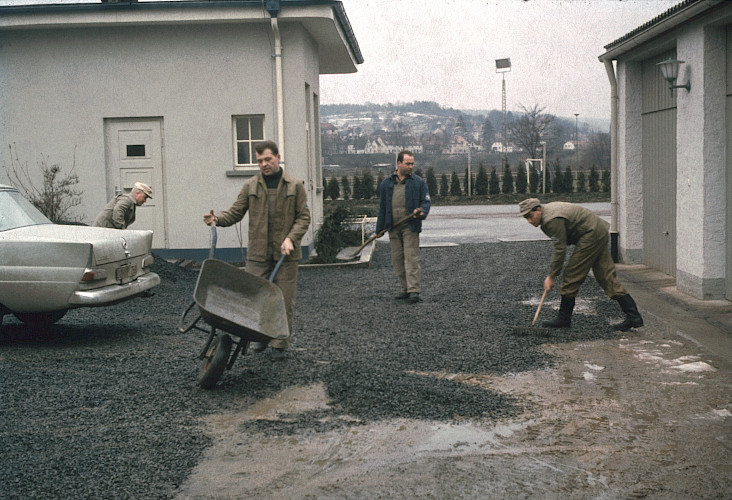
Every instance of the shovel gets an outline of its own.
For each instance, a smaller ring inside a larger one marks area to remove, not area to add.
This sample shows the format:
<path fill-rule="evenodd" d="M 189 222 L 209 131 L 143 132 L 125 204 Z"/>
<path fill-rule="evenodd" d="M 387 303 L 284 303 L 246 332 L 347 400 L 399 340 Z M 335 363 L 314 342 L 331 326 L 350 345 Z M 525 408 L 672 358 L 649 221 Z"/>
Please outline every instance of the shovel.
<path fill-rule="evenodd" d="M 357 257 L 365 246 L 376 239 L 377 239 L 384 235 L 388 229 L 386 228 L 381 231 L 373 235 L 369 238 L 359 247 L 347 247 L 343 249 L 336 255 L 336 259 L 341 260 L 351 260 Z M 391 228 L 394 228 L 403 224 L 412 219 L 416 215 L 413 213 L 396 222 Z"/>

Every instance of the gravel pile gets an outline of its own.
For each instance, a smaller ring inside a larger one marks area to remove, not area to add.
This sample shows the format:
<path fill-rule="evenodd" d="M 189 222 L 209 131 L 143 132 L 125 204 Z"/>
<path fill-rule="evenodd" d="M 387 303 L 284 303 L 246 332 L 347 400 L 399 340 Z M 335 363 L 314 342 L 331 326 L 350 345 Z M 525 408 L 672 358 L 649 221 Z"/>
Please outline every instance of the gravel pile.
<path fill-rule="evenodd" d="M 554 362 L 541 350 L 541 344 L 613 337 L 609 324 L 621 317 L 618 305 L 606 298 L 592 277 L 582 287 L 581 298 L 589 302 L 586 312 L 578 305 L 572 329 L 547 338 L 513 335 L 513 327 L 528 326 L 535 311 L 552 246 L 545 242 L 481 244 L 422 249 L 423 302 L 411 306 L 394 300 L 399 287 L 391 266 L 388 245 L 379 241 L 370 269 L 302 268 L 299 279 L 294 348 L 288 361 L 273 362 L 267 354 L 245 355 L 223 377 L 214 391 L 197 388 L 198 354 L 206 338 L 202 332 L 177 333 L 176 326 L 181 312 L 189 305 L 198 273 L 158 260 L 154 270 L 163 278 L 154 295 L 106 308 L 72 310 L 50 332 L 29 332 L 11 317 L 6 317 L 0 332 L 0 414 L 3 424 L 0 434 L 0 498 L 168 498 L 185 479 L 209 443 L 200 419 L 208 414 L 240 410 L 289 386 L 322 382 L 331 400 L 331 409 L 247 423 L 252 431 L 281 434 L 319 432 L 341 425 L 355 425 L 399 417 L 430 420 L 486 420 L 516 415 L 528 403 L 434 374 L 500 374 L 545 368 Z M 552 318 L 554 307 L 545 305 L 541 318 Z M 547 300 L 558 300 L 558 292 L 553 289 Z"/>

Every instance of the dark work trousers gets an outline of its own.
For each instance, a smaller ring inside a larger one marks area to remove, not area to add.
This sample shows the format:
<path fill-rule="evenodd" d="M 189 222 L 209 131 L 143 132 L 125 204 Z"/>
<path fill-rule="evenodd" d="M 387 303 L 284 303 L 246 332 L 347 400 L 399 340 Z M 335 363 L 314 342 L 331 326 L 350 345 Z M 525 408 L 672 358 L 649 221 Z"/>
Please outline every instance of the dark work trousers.
<path fill-rule="evenodd" d="M 272 340 L 269 345 L 276 348 L 289 348 L 291 343 L 293 329 L 294 307 L 296 295 L 296 291 L 298 268 L 298 261 L 290 261 L 284 260 L 275 278 L 274 283 L 282 290 L 286 311 L 290 336 L 285 339 Z M 266 262 L 246 261 L 245 270 L 254 275 L 268 280 L 277 262 L 273 259 Z"/>
<path fill-rule="evenodd" d="M 399 279 L 402 292 L 413 293 L 421 293 L 421 273 L 419 259 L 419 233 L 411 231 L 406 223 L 389 231 L 390 248 L 393 267 Z"/>
<path fill-rule="evenodd" d="M 564 296 L 575 297 L 581 285 L 586 278 L 590 270 L 592 270 L 596 280 L 608 297 L 617 299 L 627 294 L 627 292 L 617 279 L 615 268 L 608 246 L 609 237 L 608 232 L 598 237 L 594 232 L 589 232 L 581 237 L 575 246 L 574 251 L 563 271 L 563 279 L 560 289 L 560 294 Z"/>

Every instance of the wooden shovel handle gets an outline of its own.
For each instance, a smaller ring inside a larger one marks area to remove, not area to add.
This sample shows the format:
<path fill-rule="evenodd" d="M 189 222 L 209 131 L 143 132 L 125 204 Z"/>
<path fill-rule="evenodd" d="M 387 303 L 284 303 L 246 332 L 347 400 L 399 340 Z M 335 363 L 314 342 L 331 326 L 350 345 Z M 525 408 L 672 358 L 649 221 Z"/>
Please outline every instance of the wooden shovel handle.
<path fill-rule="evenodd" d="M 370 237 L 362 244 L 356 249 L 355 256 L 368 244 L 376 239 L 380 238 L 385 234 L 388 229 L 386 228 L 379 232 L 374 234 Z M 391 228 L 396 227 L 412 219 L 416 215 L 413 213 L 396 222 Z"/>
<path fill-rule="evenodd" d="M 376 238 L 378 238 L 384 235 L 388 229 L 392 229 L 403 224 L 413 218 L 414 218 L 415 214 L 414 212 L 409 215 L 401 219 L 391 226 L 391 228 L 386 228 L 379 232 Z"/>
<path fill-rule="evenodd" d="M 531 324 L 532 328 L 535 324 L 538 318 L 541 309 L 546 297 L 548 290 L 545 289 L 544 291 L 538 307 L 532 322 Z"/>

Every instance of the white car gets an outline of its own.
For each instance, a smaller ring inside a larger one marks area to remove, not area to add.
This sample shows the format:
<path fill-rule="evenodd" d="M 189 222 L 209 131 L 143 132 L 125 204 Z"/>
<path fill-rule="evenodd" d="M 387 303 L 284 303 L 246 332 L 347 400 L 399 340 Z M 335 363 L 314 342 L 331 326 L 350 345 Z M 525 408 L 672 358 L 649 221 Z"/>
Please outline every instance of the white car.
<path fill-rule="evenodd" d="M 25 324 L 42 327 L 58 321 L 70 308 L 108 306 L 141 295 L 160 283 L 160 277 L 149 270 L 154 260 L 150 250 L 154 232 L 147 230 L 123 230 L 77 225 L 54 224 L 12 187 L 0 184 L 0 324 L 4 315 L 11 313 Z"/>

